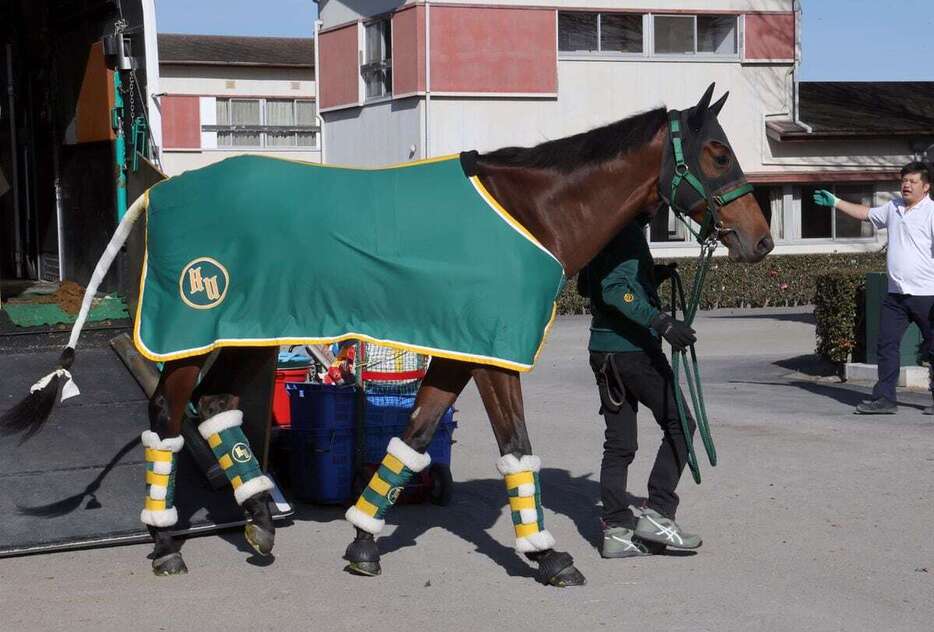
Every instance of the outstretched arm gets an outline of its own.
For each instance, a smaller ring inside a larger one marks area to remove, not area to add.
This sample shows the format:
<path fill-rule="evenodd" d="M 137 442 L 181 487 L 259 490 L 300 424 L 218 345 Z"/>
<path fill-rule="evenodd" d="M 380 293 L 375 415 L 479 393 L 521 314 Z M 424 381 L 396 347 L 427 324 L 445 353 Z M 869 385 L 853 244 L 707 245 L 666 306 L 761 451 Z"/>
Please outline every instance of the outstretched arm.
<path fill-rule="evenodd" d="M 839 209 L 849 216 L 862 221 L 869 220 L 870 207 L 845 201 L 839 198 L 829 191 L 825 190 L 817 190 L 813 195 L 813 200 L 815 204 Z"/>

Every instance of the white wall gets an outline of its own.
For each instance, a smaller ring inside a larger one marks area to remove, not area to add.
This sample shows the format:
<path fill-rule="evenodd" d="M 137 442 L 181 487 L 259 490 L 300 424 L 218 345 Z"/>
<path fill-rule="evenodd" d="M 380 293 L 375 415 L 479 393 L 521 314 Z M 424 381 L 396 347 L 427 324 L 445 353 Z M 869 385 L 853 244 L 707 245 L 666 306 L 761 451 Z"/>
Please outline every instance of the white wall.
<path fill-rule="evenodd" d="M 312 98 L 316 97 L 314 68 L 282 68 L 227 66 L 184 66 L 164 63 L 161 68 L 161 91 L 170 94 L 189 95 L 240 96 L 268 96 L 300 98 Z"/>
<path fill-rule="evenodd" d="M 380 166 L 405 162 L 422 157 L 421 122 L 423 103 L 420 99 L 408 98 L 369 105 L 363 108 L 352 108 L 326 113 L 324 130 L 328 164 L 356 166 Z"/>
<path fill-rule="evenodd" d="M 161 69 L 161 92 L 173 95 L 201 95 L 201 125 L 215 124 L 214 97 L 260 97 L 306 99 L 316 99 L 314 68 L 277 68 L 263 67 L 184 65 L 164 64 Z M 211 164 L 232 156 L 244 154 L 256 154 L 309 162 L 321 162 L 320 150 L 303 148 L 270 150 L 251 148 L 241 150 L 233 149 L 221 149 L 216 147 L 216 133 L 202 132 L 202 149 L 184 150 L 163 150 L 163 171 L 170 176 Z"/>

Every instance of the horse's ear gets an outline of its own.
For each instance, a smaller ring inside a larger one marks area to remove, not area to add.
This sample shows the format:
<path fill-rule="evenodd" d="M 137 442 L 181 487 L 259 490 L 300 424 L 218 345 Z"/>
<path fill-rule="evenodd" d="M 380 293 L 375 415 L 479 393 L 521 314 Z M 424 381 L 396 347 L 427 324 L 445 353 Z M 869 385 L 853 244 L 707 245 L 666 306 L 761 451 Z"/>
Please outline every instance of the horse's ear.
<path fill-rule="evenodd" d="M 729 95 L 729 90 L 716 102 L 710 106 L 709 111 L 714 117 L 717 117 L 722 109 Z"/>
<path fill-rule="evenodd" d="M 715 83 L 711 83 L 696 106 L 689 120 L 689 123 L 692 129 L 697 130 L 701 127 L 705 117 L 707 109 L 709 108 L 715 86 Z"/>

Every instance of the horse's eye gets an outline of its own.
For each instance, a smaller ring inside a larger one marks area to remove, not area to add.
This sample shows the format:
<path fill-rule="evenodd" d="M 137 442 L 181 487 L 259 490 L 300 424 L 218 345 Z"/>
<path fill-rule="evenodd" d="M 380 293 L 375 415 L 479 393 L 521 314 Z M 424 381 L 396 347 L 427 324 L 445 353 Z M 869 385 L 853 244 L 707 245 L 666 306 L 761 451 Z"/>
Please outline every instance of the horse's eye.
<path fill-rule="evenodd" d="M 727 166 L 730 161 L 729 154 L 723 154 L 715 157 L 715 162 L 720 166 Z"/>

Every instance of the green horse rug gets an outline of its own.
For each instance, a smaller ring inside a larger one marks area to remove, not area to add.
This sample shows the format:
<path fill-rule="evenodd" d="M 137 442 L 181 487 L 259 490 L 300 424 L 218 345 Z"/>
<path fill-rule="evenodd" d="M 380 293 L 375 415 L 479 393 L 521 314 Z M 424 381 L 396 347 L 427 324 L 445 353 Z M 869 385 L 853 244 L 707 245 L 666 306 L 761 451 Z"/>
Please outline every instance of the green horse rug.
<path fill-rule="evenodd" d="M 217 347 L 319 344 L 354 338 L 425 354 L 525 371 L 532 368 L 555 314 L 555 302 L 565 279 L 562 265 L 487 192 L 477 177 L 467 177 L 457 155 L 380 169 L 341 168 L 255 156 L 239 156 L 162 181 L 147 192 L 147 242 L 134 335 L 137 350 L 156 362 L 203 354 Z"/>

